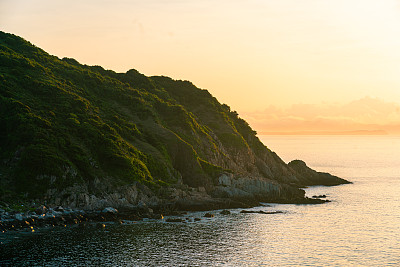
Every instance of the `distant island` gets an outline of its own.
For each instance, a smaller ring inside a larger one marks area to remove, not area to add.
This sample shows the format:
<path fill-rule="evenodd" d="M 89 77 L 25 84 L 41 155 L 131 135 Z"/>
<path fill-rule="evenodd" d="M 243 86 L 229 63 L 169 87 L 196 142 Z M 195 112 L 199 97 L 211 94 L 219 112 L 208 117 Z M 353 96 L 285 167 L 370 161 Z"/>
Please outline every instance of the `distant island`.
<path fill-rule="evenodd" d="M 259 141 L 255 131 L 226 104 L 222 104 L 206 90 L 200 89 L 188 81 L 182 81 L 160 76 L 148 77 L 133 69 L 121 74 L 96 66 L 83 65 L 71 58 L 60 58 L 51 55 L 20 37 L 0 31 L 0 206 L 10 208 L 23 206 L 34 209 L 43 204 L 49 207 L 65 207 L 92 210 L 101 210 L 105 208 L 132 209 L 145 206 L 157 209 L 203 210 L 254 206 L 260 202 L 301 203 L 321 203 L 325 200 L 305 198 L 303 187 L 314 185 L 336 185 L 350 182 L 338 177 L 312 170 L 302 161 L 297 160 L 287 164 Z"/>

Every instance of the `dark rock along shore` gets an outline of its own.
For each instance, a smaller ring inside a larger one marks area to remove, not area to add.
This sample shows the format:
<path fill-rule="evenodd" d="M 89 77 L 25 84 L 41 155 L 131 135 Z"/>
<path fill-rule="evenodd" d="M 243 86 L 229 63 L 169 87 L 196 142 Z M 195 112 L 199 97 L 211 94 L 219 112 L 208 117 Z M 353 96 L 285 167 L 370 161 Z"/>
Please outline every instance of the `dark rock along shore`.
<path fill-rule="evenodd" d="M 327 202 L 317 198 L 306 198 L 302 187 L 316 185 L 338 185 L 350 182 L 326 173 L 320 173 L 308 168 L 304 162 L 297 160 L 287 164 L 260 142 L 254 130 L 227 105 L 219 103 L 207 90 L 197 88 L 190 82 L 173 80 L 167 77 L 148 77 L 133 69 L 123 73 L 116 73 L 98 66 L 83 65 L 71 58 L 60 59 L 47 53 L 21 38 L 11 34 L 0 32 L 0 179 L 0 212 L 2 229 L 21 227 L 30 227 L 37 224 L 69 224 L 88 220 L 97 221 L 130 218 L 155 217 L 181 210 L 206 210 L 253 207 L 263 202 L 314 204 Z M 103 212 L 104 208 L 115 209 L 119 212 Z M 36 211 L 43 204 L 47 210 Z"/>

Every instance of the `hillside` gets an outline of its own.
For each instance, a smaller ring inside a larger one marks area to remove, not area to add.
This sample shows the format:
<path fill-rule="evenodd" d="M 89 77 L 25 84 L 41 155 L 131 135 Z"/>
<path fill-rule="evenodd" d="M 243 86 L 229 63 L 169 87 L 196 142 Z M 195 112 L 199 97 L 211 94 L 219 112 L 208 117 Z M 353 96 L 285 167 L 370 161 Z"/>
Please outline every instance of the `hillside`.
<path fill-rule="evenodd" d="M 16 35 L 0 32 L 0 201 L 8 202 L 17 199 L 44 201 L 51 204 L 91 208 L 99 208 L 103 206 L 134 206 L 143 203 L 150 205 L 159 205 L 167 203 L 182 205 L 220 201 L 243 201 L 247 199 L 294 202 L 302 200 L 305 193 L 299 188 L 307 185 L 322 184 L 334 185 L 348 182 L 333 176 L 312 171 L 302 164 L 287 165 L 277 155 L 262 144 L 250 126 L 225 104 L 221 104 L 206 90 L 200 89 L 187 81 L 177 81 L 167 77 L 147 77 L 133 69 L 125 73 L 119 73 L 96 66 L 83 65 L 70 58 L 58 59 Z"/>

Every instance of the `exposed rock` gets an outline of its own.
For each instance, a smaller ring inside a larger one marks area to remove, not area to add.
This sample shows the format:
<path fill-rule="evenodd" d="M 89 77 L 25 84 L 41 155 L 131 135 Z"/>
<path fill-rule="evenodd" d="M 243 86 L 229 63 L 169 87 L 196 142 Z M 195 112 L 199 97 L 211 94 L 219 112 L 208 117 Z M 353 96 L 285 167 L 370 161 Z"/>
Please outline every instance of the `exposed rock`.
<path fill-rule="evenodd" d="M 298 160 L 292 160 L 288 165 L 290 168 L 303 177 L 303 184 L 306 185 L 322 185 L 331 186 L 343 184 L 348 184 L 352 182 L 350 182 L 344 179 L 332 175 L 328 173 L 318 172 L 308 167 L 304 161 Z"/>
<path fill-rule="evenodd" d="M 54 208 L 55 211 L 60 212 L 64 212 L 64 208 L 61 206 L 57 206 L 59 207 Z"/>
<path fill-rule="evenodd" d="M 179 210 L 198 211 L 203 211 L 219 209 L 241 208 L 245 208 L 259 204 L 255 199 L 249 198 L 251 199 L 246 199 L 246 198 L 238 200 L 226 198 L 214 198 L 208 195 L 200 196 L 192 196 L 185 198 L 180 199 L 174 203 L 174 207 Z"/>
<path fill-rule="evenodd" d="M 36 214 L 40 215 L 46 213 L 47 209 L 47 207 L 43 205 L 40 206 L 35 210 Z"/>
<path fill-rule="evenodd" d="M 232 175 L 229 176 L 224 174 L 219 177 L 219 183 L 212 192 L 212 197 L 227 198 L 239 199 L 264 198 L 266 197 L 271 198 L 277 198 L 284 193 L 281 186 L 277 183 L 273 181 L 264 178 L 244 177 L 236 177 Z"/>
<path fill-rule="evenodd" d="M 102 210 L 104 211 L 101 212 L 106 213 L 117 214 L 118 212 L 118 210 L 112 207 L 108 207 Z"/>
<path fill-rule="evenodd" d="M 223 215 L 228 215 L 232 213 L 228 210 L 223 210 L 219 213 Z"/>
<path fill-rule="evenodd" d="M 152 214 L 153 212 L 153 210 L 147 206 L 147 205 L 144 201 L 140 201 L 137 206 L 137 207 L 142 213 L 147 214 Z"/>
<path fill-rule="evenodd" d="M 243 210 L 239 213 L 250 213 L 265 214 L 275 214 L 284 213 L 281 211 L 274 211 L 268 212 L 260 210 L 255 210 L 257 211 L 251 210 Z"/>
<path fill-rule="evenodd" d="M 326 198 L 326 195 L 315 195 L 313 196 L 311 197 L 313 198 Z"/>
<path fill-rule="evenodd" d="M 326 200 L 317 198 L 310 198 L 306 197 L 306 198 L 285 199 L 279 199 L 274 201 L 274 203 L 287 204 L 300 204 L 298 205 L 307 204 L 321 204 L 329 202 L 331 202 L 330 200 Z"/>
<path fill-rule="evenodd" d="M 206 193 L 206 189 L 203 187 L 198 187 L 198 191 L 202 193 Z"/>
<path fill-rule="evenodd" d="M 55 217 L 56 216 L 52 213 L 46 213 L 44 217 L 46 219 L 54 219 Z"/>
<path fill-rule="evenodd" d="M 230 186 L 232 185 L 231 181 L 232 177 L 232 174 L 227 173 L 223 173 L 218 179 L 219 185 L 226 186 Z"/>
<path fill-rule="evenodd" d="M 162 219 L 165 217 L 161 214 L 154 214 L 150 216 L 152 217 L 150 218 L 155 219 Z"/>

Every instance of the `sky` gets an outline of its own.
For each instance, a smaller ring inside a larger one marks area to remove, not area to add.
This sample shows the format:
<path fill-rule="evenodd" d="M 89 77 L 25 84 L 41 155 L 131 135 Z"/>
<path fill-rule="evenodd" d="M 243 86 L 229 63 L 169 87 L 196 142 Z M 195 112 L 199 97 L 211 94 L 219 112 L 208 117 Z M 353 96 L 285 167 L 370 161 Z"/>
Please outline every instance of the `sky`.
<path fill-rule="evenodd" d="M 400 103 L 400 0 L 225 0 L 168 0 L 88 0 L 84 1 L 46 0 L 0 0 L 0 29 L 23 37 L 51 54 L 61 57 L 73 57 L 83 64 L 98 65 L 121 73 L 133 68 L 146 75 L 164 75 L 176 79 L 189 80 L 199 87 L 208 90 L 221 102 L 229 105 L 246 119 L 252 119 L 266 112 L 278 118 L 284 115 L 300 118 L 293 107 L 306 106 L 316 112 L 322 112 L 321 106 L 328 106 L 337 111 L 344 105 L 368 98 L 375 99 L 374 103 L 387 104 L 389 109 L 395 103 Z M 391 120 L 398 115 L 388 114 L 389 119 L 382 114 L 380 124 L 396 124 Z M 369 129 L 376 124 L 372 118 L 358 125 Z M 350 113 L 344 116 L 358 122 L 359 118 Z M 286 130 L 295 130 L 289 123 Z M 329 117 L 337 116 L 333 110 Z M 344 119 L 343 114 L 336 119 Z M 268 130 L 282 131 L 276 128 Z"/>
<path fill-rule="evenodd" d="M 326 134 L 365 135 L 400 134 L 400 104 L 395 102 L 387 102 L 377 98 L 366 97 L 357 100 L 340 104 L 325 103 L 317 104 L 294 104 L 289 107 L 285 108 L 272 105 L 260 111 L 246 112 L 241 114 L 249 123 L 253 128 L 258 129 L 258 134 L 274 134 L 278 135 L 287 134 L 305 135 Z"/>

